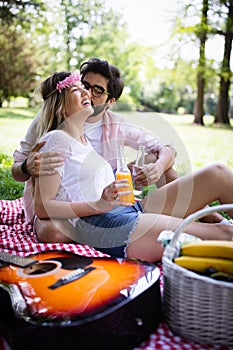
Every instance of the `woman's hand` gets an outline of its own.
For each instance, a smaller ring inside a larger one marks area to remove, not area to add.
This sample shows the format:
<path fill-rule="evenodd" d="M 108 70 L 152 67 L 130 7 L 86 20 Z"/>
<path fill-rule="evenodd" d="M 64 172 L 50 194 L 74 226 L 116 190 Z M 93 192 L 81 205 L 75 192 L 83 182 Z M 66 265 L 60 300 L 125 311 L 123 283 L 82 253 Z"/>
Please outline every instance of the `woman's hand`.
<path fill-rule="evenodd" d="M 131 194 L 131 190 L 121 191 L 119 191 L 119 189 L 128 187 L 129 189 L 129 184 L 127 179 L 123 179 L 119 180 L 116 180 L 112 183 L 106 187 L 104 189 L 101 197 L 98 201 L 97 205 L 99 209 L 100 210 L 104 212 L 110 211 L 113 207 L 118 206 L 132 206 L 132 203 L 124 203 L 119 200 L 119 197 Z"/>

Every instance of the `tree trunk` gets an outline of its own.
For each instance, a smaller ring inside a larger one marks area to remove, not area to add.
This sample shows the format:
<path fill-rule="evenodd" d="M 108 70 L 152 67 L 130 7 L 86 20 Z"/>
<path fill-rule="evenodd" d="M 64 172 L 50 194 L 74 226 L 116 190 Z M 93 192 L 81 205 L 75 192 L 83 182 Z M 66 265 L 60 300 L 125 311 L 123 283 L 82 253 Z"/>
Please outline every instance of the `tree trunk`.
<path fill-rule="evenodd" d="M 229 108 L 230 104 L 229 95 L 232 74 L 230 66 L 230 60 L 232 47 L 233 33 L 233 1 L 230 1 L 229 4 L 228 18 L 227 18 L 225 38 L 224 50 L 224 54 L 222 63 L 221 72 L 220 84 L 218 101 L 216 109 L 216 114 L 215 118 L 214 123 L 230 124 L 229 115 Z"/>
<path fill-rule="evenodd" d="M 201 27 L 199 34 L 200 41 L 199 60 L 197 78 L 197 97 L 195 102 L 194 113 L 194 123 L 197 124 L 204 125 L 203 116 L 204 118 L 204 106 L 203 108 L 204 101 L 205 79 L 205 68 L 206 64 L 205 51 L 205 45 L 207 37 L 207 29 L 208 15 L 208 11 L 209 7 L 208 0 L 203 0 L 202 6 Z"/>
<path fill-rule="evenodd" d="M 197 96 L 194 107 L 194 123 L 197 124 L 204 125 L 203 117 L 204 115 L 204 110 L 203 106 L 204 100 L 204 92 L 205 80 L 202 73 L 198 73 L 197 84 Z"/>

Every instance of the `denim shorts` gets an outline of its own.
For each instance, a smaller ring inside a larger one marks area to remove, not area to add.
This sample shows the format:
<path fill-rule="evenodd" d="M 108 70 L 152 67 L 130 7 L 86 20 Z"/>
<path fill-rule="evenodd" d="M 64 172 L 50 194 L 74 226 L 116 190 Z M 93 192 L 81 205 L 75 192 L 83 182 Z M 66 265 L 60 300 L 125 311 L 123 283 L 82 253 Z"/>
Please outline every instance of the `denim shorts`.
<path fill-rule="evenodd" d="M 78 236 L 74 238 L 78 243 L 90 245 L 103 252 L 115 257 L 125 257 L 125 252 L 131 233 L 135 231 L 138 223 L 140 213 L 142 213 L 143 209 L 139 201 L 130 207 L 114 207 L 111 211 L 102 214 L 83 217 L 78 220 L 75 228 Z"/>

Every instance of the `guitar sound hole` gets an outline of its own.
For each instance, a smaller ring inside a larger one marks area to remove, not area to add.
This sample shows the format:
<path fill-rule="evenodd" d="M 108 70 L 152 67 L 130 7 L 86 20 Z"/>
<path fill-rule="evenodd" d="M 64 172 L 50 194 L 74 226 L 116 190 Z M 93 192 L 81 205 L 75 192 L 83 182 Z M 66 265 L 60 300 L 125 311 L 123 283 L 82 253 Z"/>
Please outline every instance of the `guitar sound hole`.
<path fill-rule="evenodd" d="M 48 263 L 41 263 L 35 264 L 31 266 L 27 267 L 23 269 L 22 268 L 22 272 L 25 274 L 32 275 L 38 275 L 43 274 L 50 271 L 55 270 L 53 269 L 57 268 L 57 264 L 55 263 L 50 262 Z"/>

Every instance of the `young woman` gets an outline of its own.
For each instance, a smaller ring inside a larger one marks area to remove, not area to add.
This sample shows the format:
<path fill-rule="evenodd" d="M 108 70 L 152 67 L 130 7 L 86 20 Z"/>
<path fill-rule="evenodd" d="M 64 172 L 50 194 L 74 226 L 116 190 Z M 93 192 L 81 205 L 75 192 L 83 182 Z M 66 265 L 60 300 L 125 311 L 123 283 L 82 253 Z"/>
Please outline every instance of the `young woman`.
<path fill-rule="evenodd" d="M 126 188 L 125 180 L 114 180 L 111 166 L 100 156 L 95 151 L 84 134 L 83 130 L 84 122 L 93 112 L 88 91 L 81 84 L 79 75 L 68 72 L 60 72 L 53 75 L 41 84 L 41 91 L 44 102 L 40 119 L 38 134 L 47 142 L 40 151 L 61 151 L 64 156 L 64 164 L 56 170 L 56 174 L 35 178 L 34 206 L 36 215 L 40 218 L 59 219 L 67 218 L 74 228 L 68 237 L 63 237 L 67 241 L 74 241 L 84 244 L 88 244 L 115 256 L 137 258 L 153 262 L 161 259 L 163 249 L 157 238 L 161 231 L 166 229 L 174 231 L 181 222 L 183 218 L 215 200 L 225 203 L 233 203 L 233 173 L 228 168 L 221 164 L 212 165 L 196 172 L 178 179 L 160 188 L 137 204 L 123 203 L 119 201 L 119 197 L 130 191 L 119 192 L 119 189 Z M 194 222 L 187 227 L 186 232 L 203 239 L 233 240 L 233 227 L 228 225 Z M 233 211 L 229 215 L 233 216 Z"/>

